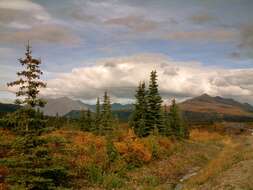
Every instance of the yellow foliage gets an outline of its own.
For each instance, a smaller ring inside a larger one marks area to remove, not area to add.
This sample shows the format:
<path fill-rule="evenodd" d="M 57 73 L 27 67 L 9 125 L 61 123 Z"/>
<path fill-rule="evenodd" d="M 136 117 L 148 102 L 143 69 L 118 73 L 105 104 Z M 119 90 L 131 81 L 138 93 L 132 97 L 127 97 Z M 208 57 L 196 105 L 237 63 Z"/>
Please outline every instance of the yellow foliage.
<path fill-rule="evenodd" d="M 45 136 L 48 137 L 58 137 L 66 139 L 69 142 L 65 144 L 65 151 L 67 153 L 63 155 L 59 153 L 58 152 L 54 153 L 54 156 L 59 158 L 64 157 L 69 162 L 72 167 L 84 167 L 90 164 L 93 164 L 104 165 L 106 161 L 107 157 L 106 145 L 106 141 L 104 137 L 94 135 L 94 134 L 87 132 L 78 131 L 65 129 L 61 129 L 53 132 Z"/>

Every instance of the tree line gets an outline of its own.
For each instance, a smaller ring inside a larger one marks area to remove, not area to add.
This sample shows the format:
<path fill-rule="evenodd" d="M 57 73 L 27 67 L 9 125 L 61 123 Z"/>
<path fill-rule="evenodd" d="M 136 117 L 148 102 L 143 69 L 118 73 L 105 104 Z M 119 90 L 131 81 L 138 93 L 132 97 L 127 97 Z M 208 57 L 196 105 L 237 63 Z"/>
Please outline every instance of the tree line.
<path fill-rule="evenodd" d="M 147 136 L 151 134 L 158 134 L 166 136 L 173 136 L 181 138 L 188 138 L 188 131 L 186 126 L 183 121 L 180 111 L 176 103 L 175 99 L 173 99 L 169 108 L 166 104 L 162 108 L 162 103 L 163 101 L 159 93 L 157 78 L 158 78 L 157 73 L 155 70 L 150 73 L 150 79 L 148 88 L 147 90 L 145 82 L 140 82 L 135 94 L 136 101 L 134 105 L 134 110 L 130 120 L 130 125 L 134 130 L 139 137 L 143 137 Z"/>

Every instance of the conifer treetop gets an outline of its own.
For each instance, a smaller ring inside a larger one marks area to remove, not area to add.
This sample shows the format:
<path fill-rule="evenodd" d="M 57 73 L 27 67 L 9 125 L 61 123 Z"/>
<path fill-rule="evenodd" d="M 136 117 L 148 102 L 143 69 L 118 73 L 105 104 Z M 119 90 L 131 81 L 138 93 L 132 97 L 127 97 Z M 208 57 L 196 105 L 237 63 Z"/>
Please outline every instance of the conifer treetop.
<path fill-rule="evenodd" d="M 19 104 L 24 104 L 30 106 L 28 107 L 33 107 L 38 106 L 42 107 L 46 104 L 44 100 L 39 98 L 38 95 L 39 97 L 40 88 L 45 88 L 47 84 L 40 80 L 40 78 L 43 73 L 40 69 L 41 60 L 33 58 L 30 44 L 28 43 L 26 46 L 25 58 L 23 58 L 17 59 L 24 68 L 24 70 L 17 72 L 18 79 L 15 81 L 8 83 L 7 82 L 7 86 L 18 86 L 19 88 L 15 96 L 20 97 L 20 99 L 16 99 L 16 103 Z"/>

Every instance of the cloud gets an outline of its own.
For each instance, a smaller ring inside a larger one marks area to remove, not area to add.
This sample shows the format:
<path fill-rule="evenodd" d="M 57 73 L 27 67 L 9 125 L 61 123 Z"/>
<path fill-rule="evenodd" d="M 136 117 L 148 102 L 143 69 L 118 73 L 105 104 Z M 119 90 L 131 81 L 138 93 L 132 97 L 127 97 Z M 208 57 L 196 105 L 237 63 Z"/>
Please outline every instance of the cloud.
<path fill-rule="evenodd" d="M 114 101 L 121 100 L 126 100 L 133 99 L 136 87 L 140 81 L 149 81 L 149 74 L 151 70 L 157 70 L 159 78 L 158 78 L 161 94 L 166 99 L 174 96 L 183 98 L 196 96 L 205 93 L 212 95 L 219 95 L 229 97 L 233 97 L 239 100 L 249 100 L 252 104 L 253 100 L 253 86 L 248 82 L 253 80 L 253 69 L 229 70 L 205 68 L 198 62 L 178 62 L 161 55 L 151 54 L 142 54 L 131 56 L 106 59 L 98 61 L 95 65 L 87 67 L 73 69 L 71 73 L 64 73 L 60 74 L 54 79 L 47 81 L 48 87 L 43 92 L 43 96 L 68 96 L 89 101 L 97 97 L 102 95 L 105 90 L 108 90 Z"/>
<path fill-rule="evenodd" d="M 131 29 L 132 30 L 138 32 L 146 32 L 151 31 L 155 29 L 159 26 L 159 23 L 152 20 L 146 19 L 144 17 L 138 16 L 133 16 L 129 15 L 131 16 L 116 18 L 110 19 L 106 21 L 105 20 L 105 24 L 112 25 L 124 26 Z"/>
<path fill-rule="evenodd" d="M 186 31 L 174 32 L 168 33 L 168 34 L 163 36 L 164 39 L 173 40 L 184 40 L 191 41 L 202 40 L 200 41 L 206 40 L 206 41 L 210 40 L 215 41 L 219 41 L 223 42 L 225 41 L 229 41 L 234 40 L 238 33 L 232 30 L 216 29 L 211 29 L 209 30 L 204 30 Z"/>
<path fill-rule="evenodd" d="M 209 22 L 215 20 L 215 18 L 206 13 L 198 13 L 200 14 L 196 14 L 190 17 L 191 21 L 192 21 L 197 24 L 204 24 Z"/>
<path fill-rule="evenodd" d="M 51 17 L 47 11 L 40 5 L 32 2 L 28 0 L 11 0 L 13 1 L 5 0 L 1 0 L 0 5 L 0 24 L 1 24 L 8 27 L 15 28 L 29 28 L 31 25 L 36 24 L 47 22 L 51 19 Z"/>
<path fill-rule="evenodd" d="M 80 38 L 74 35 L 73 35 L 69 29 L 65 27 L 58 25 L 38 25 L 40 26 L 35 26 L 30 29 L 26 29 L 12 32 L 0 32 L 0 40 L 1 42 L 12 43 L 23 43 L 27 41 L 28 40 L 30 40 L 34 42 L 45 43 L 45 42 L 50 43 L 72 44 L 76 44 L 79 43 Z"/>
<path fill-rule="evenodd" d="M 243 26 L 241 29 L 241 46 L 244 47 L 249 48 L 253 48 L 253 25 L 246 25 L 248 26 Z"/>

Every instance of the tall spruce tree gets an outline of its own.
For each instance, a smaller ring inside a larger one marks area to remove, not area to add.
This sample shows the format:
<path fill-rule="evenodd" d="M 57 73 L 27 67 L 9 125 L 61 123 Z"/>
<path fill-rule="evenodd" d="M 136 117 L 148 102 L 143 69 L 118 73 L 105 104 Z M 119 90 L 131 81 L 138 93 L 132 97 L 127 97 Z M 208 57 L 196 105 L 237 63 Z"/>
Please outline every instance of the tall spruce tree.
<path fill-rule="evenodd" d="M 111 107 L 110 98 L 107 93 L 107 91 L 105 91 L 104 96 L 102 108 L 101 119 L 101 128 L 100 133 L 104 135 L 105 134 L 107 134 L 113 130 L 113 117 Z"/>
<path fill-rule="evenodd" d="M 84 110 L 80 110 L 80 115 L 79 124 L 80 128 L 84 131 L 88 131 L 88 129 L 86 123 L 87 118 L 86 111 Z"/>
<path fill-rule="evenodd" d="M 134 110 L 131 116 L 130 125 L 138 136 L 143 137 L 149 135 L 150 131 L 147 124 L 147 114 L 148 110 L 147 99 L 147 93 L 145 85 L 145 82 L 140 82 L 140 83 L 136 92 L 135 99 L 136 97 L 136 102 L 134 105 Z"/>
<path fill-rule="evenodd" d="M 31 47 L 28 41 L 28 45 L 26 47 L 25 59 L 19 59 L 20 64 L 25 68 L 23 71 L 17 72 L 19 79 L 13 82 L 8 83 L 7 85 L 10 86 L 19 86 L 19 90 L 16 92 L 16 96 L 22 98 L 20 99 L 16 98 L 16 103 L 19 104 L 24 104 L 28 106 L 34 108 L 32 107 L 38 106 L 42 107 L 45 105 L 45 101 L 42 99 L 38 97 L 40 90 L 38 89 L 43 88 L 45 88 L 47 84 L 40 80 L 40 77 L 43 73 L 40 69 L 41 60 L 33 58 L 32 55 Z"/>
<path fill-rule="evenodd" d="M 8 167 L 10 173 L 7 177 L 8 184 L 10 185 L 10 189 L 43 190 L 50 190 L 60 188 L 65 186 L 68 180 L 67 177 L 67 170 L 59 165 L 60 162 L 52 158 L 50 150 L 47 147 L 47 141 L 39 137 L 44 130 L 45 121 L 43 113 L 38 110 L 32 109 L 36 106 L 43 106 L 45 102 L 39 98 L 39 88 L 47 86 L 46 84 L 39 80 L 42 73 L 39 68 L 40 60 L 32 58 L 31 52 L 31 48 L 28 43 L 26 49 L 25 58 L 19 60 L 22 66 L 25 66 L 25 70 L 17 73 L 20 78 L 16 81 L 9 83 L 8 86 L 12 86 L 19 85 L 19 90 L 16 94 L 17 97 L 22 97 L 22 99 L 17 99 L 17 103 L 27 105 L 23 108 L 11 114 L 10 119 L 14 120 L 11 124 L 16 128 L 17 137 L 15 141 L 12 145 L 12 149 L 20 156 L 4 159 L 0 159 L 0 163 L 2 163 Z M 23 129 L 25 125 L 25 131 Z"/>
<path fill-rule="evenodd" d="M 94 131 L 94 122 L 90 109 L 87 110 L 86 121 L 87 131 L 91 131 L 89 132 Z"/>
<path fill-rule="evenodd" d="M 179 138 L 185 138 L 189 135 L 188 134 L 187 128 L 183 121 L 180 111 L 176 103 L 176 101 L 177 100 L 173 99 L 170 108 L 170 124 L 172 131 L 173 135 Z"/>
<path fill-rule="evenodd" d="M 101 127 L 101 113 L 100 109 L 101 109 L 99 96 L 97 99 L 96 106 L 95 121 L 95 133 L 99 133 L 99 131 Z"/>
<path fill-rule="evenodd" d="M 172 135 L 172 132 L 170 120 L 170 115 L 168 110 L 170 109 L 168 107 L 165 103 L 163 110 L 163 119 L 164 123 L 163 124 L 164 126 L 160 132 L 161 135 L 168 136 Z"/>
<path fill-rule="evenodd" d="M 153 133 L 157 130 L 160 132 L 164 130 L 162 111 L 161 110 L 162 99 L 159 93 L 158 88 L 157 77 L 157 73 L 155 70 L 151 72 L 150 77 L 149 88 L 147 97 L 148 103 L 148 107 L 147 124 L 149 127 L 150 131 L 154 132 Z"/>

